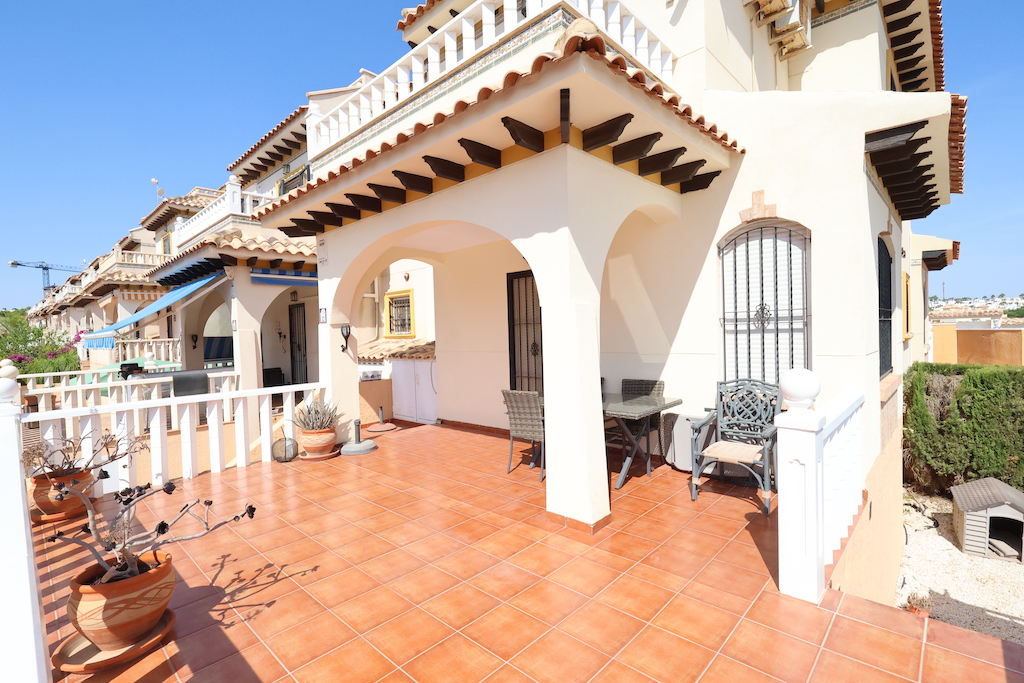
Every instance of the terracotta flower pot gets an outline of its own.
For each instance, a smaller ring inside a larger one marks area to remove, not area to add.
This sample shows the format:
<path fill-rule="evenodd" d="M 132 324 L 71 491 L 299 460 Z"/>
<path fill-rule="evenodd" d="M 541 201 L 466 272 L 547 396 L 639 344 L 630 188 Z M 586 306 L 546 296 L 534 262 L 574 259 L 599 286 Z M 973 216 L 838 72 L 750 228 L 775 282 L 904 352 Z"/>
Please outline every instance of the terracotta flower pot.
<path fill-rule="evenodd" d="M 306 454 L 298 456 L 304 459 L 323 459 L 335 455 L 337 438 L 336 433 L 334 429 L 306 431 L 308 430 L 300 430 L 299 435 L 299 442 Z"/>
<path fill-rule="evenodd" d="M 57 492 L 54 488 L 54 484 L 68 484 L 72 489 L 81 491 L 91 484 L 94 478 L 92 472 L 78 472 L 73 474 L 57 477 L 52 476 L 48 479 L 42 474 L 34 476 L 28 479 L 28 496 L 32 504 L 38 510 L 33 510 L 32 517 L 35 522 L 47 522 L 58 521 L 84 515 L 86 511 L 84 504 L 81 500 L 73 496 L 67 496 L 62 500 L 56 500 Z M 72 479 L 79 481 L 74 485 L 69 484 Z"/>
<path fill-rule="evenodd" d="M 71 580 L 71 594 L 66 607 L 70 621 L 79 633 L 101 650 L 108 651 L 127 647 L 144 638 L 157 624 L 169 604 L 175 585 L 175 579 L 170 554 L 160 551 L 141 554 L 140 561 L 155 567 L 138 576 L 106 584 L 87 585 L 103 573 L 102 567 L 94 564 Z"/>

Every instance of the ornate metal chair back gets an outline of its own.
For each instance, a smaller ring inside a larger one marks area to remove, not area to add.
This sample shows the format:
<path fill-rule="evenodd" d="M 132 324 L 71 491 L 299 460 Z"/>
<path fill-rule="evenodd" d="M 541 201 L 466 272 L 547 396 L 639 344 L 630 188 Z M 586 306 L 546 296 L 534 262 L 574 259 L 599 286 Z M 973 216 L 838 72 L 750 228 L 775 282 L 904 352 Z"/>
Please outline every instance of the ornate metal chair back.
<path fill-rule="evenodd" d="M 755 379 L 739 379 L 717 383 L 717 440 L 760 444 L 760 433 L 773 422 L 773 417 L 781 411 L 781 394 L 778 386 Z"/>

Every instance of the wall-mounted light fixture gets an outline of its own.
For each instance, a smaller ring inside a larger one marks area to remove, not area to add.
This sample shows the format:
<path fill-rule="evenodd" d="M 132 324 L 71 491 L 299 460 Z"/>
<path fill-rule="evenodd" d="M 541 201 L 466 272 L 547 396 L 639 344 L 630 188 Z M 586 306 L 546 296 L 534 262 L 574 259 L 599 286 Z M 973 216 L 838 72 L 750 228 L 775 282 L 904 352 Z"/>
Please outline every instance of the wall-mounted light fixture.
<path fill-rule="evenodd" d="M 340 326 L 340 331 L 343 337 L 344 341 L 343 345 L 340 349 L 345 352 L 348 348 L 348 341 L 351 334 L 351 326 L 348 324 L 344 324 Z"/>
<path fill-rule="evenodd" d="M 290 299 L 293 303 L 298 301 L 298 295 L 297 291 L 292 291 L 290 294 Z"/>
<path fill-rule="evenodd" d="M 193 345 L 193 349 L 196 349 L 199 337 L 197 334 L 193 334 L 192 333 L 191 338 Z"/>

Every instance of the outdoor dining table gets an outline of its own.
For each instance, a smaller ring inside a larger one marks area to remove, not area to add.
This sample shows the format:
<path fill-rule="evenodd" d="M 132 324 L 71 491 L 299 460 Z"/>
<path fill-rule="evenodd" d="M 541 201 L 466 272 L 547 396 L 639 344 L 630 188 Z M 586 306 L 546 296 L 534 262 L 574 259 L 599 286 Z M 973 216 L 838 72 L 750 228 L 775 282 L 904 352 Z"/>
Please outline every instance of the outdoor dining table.
<path fill-rule="evenodd" d="M 628 455 L 624 460 L 615 488 L 619 489 L 623 486 L 628 472 L 637 453 L 641 453 L 646 460 L 649 475 L 651 453 L 649 452 L 650 420 L 652 416 L 660 413 L 667 409 L 682 404 L 682 399 L 644 395 L 602 394 L 604 416 L 615 420 L 630 448 Z M 627 420 L 637 421 L 638 426 L 635 432 L 628 427 Z M 648 450 L 643 449 L 640 445 L 640 440 L 646 435 L 648 442 Z"/>

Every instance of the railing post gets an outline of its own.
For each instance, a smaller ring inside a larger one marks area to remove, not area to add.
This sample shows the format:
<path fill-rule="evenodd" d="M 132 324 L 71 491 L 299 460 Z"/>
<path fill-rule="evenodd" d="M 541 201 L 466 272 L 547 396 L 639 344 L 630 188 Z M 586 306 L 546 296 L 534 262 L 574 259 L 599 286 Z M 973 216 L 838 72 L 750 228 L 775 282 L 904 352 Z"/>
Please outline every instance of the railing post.
<path fill-rule="evenodd" d="M 198 457 L 196 429 L 197 425 L 197 404 L 189 402 L 182 404 L 177 407 L 180 435 L 182 470 L 182 478 L 187 479 L 194 478 L 198 473 Z"/>
<path fill-rule="evenodd" d="M 224 467 L 224 446 L 223 403 L 219 401 L 207 401 L 207 415 L 208 437 L 210 460 L 210 473 L 220 473 Z"/>
<path fill-rule="evenodd" d="M 261 448 L 261 458 L 263 462 L 268 462 L 272 461 L 273 428 L 272 419 L 272 396 L 268 394 L 260 397 L 259 402 L 260 444 Z"/>
<path fill-rule="evenodd" d="M 810 370 L 795 369 L 786 373 L 779 382 L 783 396 L 789 405 L 789 410 L 775 417 L 775 424 L 778 429 L 776 462 L 779 503 L 778 516 L 779 587 L 783 593 L 816 603 L 824 593 L 825 585 L 823 446 L 824 415 L 811 409 L 820 389 L 820 383 Z"/>
<path fill-rule="evenodd" d="M 152 482 L 153 486 L 161 486 L 169 480 L 169 470 L 167 438 L 166 408 L 161 406 L 149 410 L 149 422 L 151 469 Z"/>
<path fill-rule="evenodd" d="M 243 398 L 234 399 L 234 433 L 236 452 L 235 467 L 246 467 L 249 465 L 250 453 L 249 442 L 250 434 L 250 419 L 247 399 Z"/>
<path fill-rule="evenodd" d="M 12 624 L 20 625 L 5 632 L 5 678 L 14 681 L 49 683 L 52 679 L 48 653 L 43 630 L 41 593 L 37 576 L 23 470 L 19 455 L 22 449 L 20 412 L 20 386 L 15 379 L 0 378 L 0 450 L 4 455 L 0 460 L 0 484 L 6 487 L 0 497 L 0 519 L 6 520 L 0 527 L 0 543 L 6 553 L 4 575 L 8 590 L 6 610 Z"/>
<path fill-rule="evenodd" d="M 493 45 L 496 37 L 495 18 L 496 4 L 492 2 L 488 2 L 482 5 L 482 46 L 488 46 Z"/>

